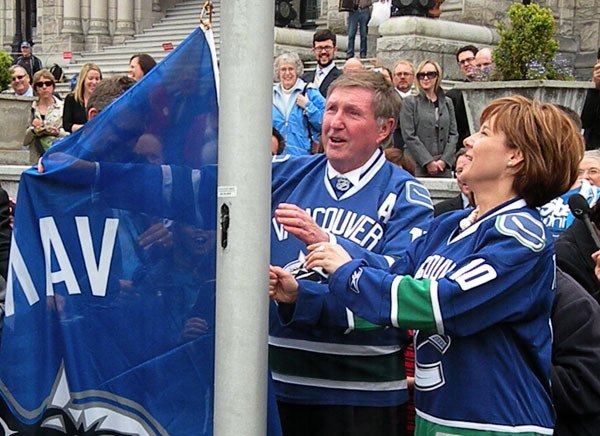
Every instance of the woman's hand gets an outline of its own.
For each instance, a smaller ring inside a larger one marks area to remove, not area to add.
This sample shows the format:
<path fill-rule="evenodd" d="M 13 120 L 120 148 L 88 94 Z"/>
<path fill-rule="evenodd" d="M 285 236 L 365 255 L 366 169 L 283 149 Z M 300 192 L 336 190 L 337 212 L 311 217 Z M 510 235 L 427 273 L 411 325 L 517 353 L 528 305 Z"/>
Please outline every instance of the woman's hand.
<path fill-rule="evenodd" d="M 43 126 L 43 121 L 38 118 L 34 118 L 31 123 L 31 125 L 35 128 L 37 128 Z"/>
<path fill-rule="evenodd" d="M 293 303 L 296 301 L 298 293 L 298 283 L 291 273 L 280 267 L 274 266 L 270 266 L 269 271 L 269 296 L 272 300 L 283 303 Z"/>
<path fill-rule="evenodd" d="M 305 265 L 306 269 L 313 269 L 319 267 L 329 274 L 333 273 L 342 265 L 352 260 L 352 258 L 345 250 L 342 246 L 336 244 L 326 243 L 320 243 L 316 244 L 313 244 L 307 247 L 310 252 L 305 259 Z"/>
<path fill-rule="evenodd" d="M 426 169 L 429 175 L 436 175 L 439 171 L 439 167 L 437 163 L 437 161 L 431 161 L 426 165 Z"/>
<path fill-rule="evenodd" d="M 305 95 L 299 94 L 296 99 L 296 103 L 300 108 L 305 109 L 305 108 L 309 101 L 308 97 Z"/>

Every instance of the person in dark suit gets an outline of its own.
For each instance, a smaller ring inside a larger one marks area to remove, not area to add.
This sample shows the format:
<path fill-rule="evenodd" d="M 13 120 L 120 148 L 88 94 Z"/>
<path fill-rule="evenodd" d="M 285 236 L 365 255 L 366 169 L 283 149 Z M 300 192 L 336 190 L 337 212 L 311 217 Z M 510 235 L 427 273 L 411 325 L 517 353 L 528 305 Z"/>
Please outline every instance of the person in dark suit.
<path fill-rule="evenodd" d="M 463 147 L 456 153 L 454 165 L 455 169 L 455 176 L 460 192 L 457 196 L 451 198 L 438 203 L 434 205 L 434 217 L 450 211 L 465 209 L 469 207 L 473 207 L 472 197 L 468 186 L 462 179 L 462 173 L 464 166 L 470 161 L 465 155 L 467 150 Z"/>
<path fill-rule="evenodd" d="M 587 150 L 600 149 L 600 63 L 600 48 L 597 54 L 597 61 L 593 70 L 592 81 L 595 85 L 595 88 L 588 89 L 581 115 L 581 118 L 584 131 L 584 136 Z"/>
<path fill-rule="evenodd" d="M 10 222 L 10 210 L 11 206 L 8 194 L 1 186 L 0 189 L 0 276 L 6 279 L 7 277 L 8 264 L 10 244 L 12 233 L 12 228 Z"/>
<path fill-rule="evenodd" d="M 445 94 L 452 99 L 454 107 L 458 133 L 457 150 L 463 147 L 463 142 L 465 138 L 471 135 L 462 91 L 457 89 L 451 89 Z M 474 80 L 477 75 L 477 69 L 475 63 L 475 58 L 478 50 L 475 46 L 467 45 L 459 49 L 456 54 L 456 60 L 465 81 L 469 82 Z"/>
<path fill-rule="evenodd" d="M 333 62 L 337 48 L 336 43 L 336 35 L 328 29 L 323 29 L 315 32 L 313 36 L 313 51 L 317 62 L 317 66 L 315 70 L 304 74 L 300 77 L 307 83 L 314 83 L 319 89 L 324 98 L 326 97 L 327 91 L 331 83 L 343 73 L 337 68 Z"/>

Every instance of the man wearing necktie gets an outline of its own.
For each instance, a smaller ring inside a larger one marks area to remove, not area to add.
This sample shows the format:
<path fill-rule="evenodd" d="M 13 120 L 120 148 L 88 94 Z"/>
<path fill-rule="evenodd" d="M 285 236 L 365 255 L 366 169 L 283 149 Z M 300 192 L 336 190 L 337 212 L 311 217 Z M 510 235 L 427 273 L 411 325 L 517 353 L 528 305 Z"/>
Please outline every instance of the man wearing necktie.
<path fill-rule="evenodd" d="M 341 71 L 335 66 L 334 62 L 335 54 L 337 49 L 336 44 L 336 35 L 328 29 L 317 30 L 313 36 L 313 51 L 317 64 L 315 71 L 307 72 L 300 77 L 307 83 L 314 83 L 319 89 L 322 95 L 326 97 L 327 91 L 332 82 L 341 75 Z"/>

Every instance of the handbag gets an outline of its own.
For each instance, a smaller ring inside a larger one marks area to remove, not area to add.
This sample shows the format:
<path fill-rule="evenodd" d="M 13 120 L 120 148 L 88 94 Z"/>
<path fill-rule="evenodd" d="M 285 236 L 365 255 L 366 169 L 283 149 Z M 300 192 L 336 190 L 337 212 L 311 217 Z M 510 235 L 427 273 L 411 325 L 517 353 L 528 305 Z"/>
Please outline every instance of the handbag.
<path fill-rule="evenodd" d="M 391 17 L 391 0 L 381 0 L 372 4 L 372 11 L 370 20 L 367 25 L 375 27 L 380 25 Z"/>

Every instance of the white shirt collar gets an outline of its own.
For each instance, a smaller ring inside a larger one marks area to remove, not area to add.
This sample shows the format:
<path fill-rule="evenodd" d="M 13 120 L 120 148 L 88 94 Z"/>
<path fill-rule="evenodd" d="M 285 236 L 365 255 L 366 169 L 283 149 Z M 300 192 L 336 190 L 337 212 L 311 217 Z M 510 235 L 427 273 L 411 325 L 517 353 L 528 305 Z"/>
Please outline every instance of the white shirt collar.
<path fill-rule="evenodd" d="M 324 74 L 322 78 L 326 77 L 329 73 L 335 66 L 335 65 L 333 62 L 327 66 L 323 68 L 321 68 L 318 64 L 316 68 L 315 74 L 318 75 L 321 70 Z"/>
<path fill-rule="evenodd" d="M 349 180 L 354 186 L 357 186 L 362 175 L 364 171 L 369 169 L 373 164 L 381 155 L 382 151 L 378 148 L 368 160 L 365 164 L 360 167 L 343 174 L 334 169 L 331 165 L 329 161 L 327 161 L 327 175 L 329 179 L 339 176 L 343 176 Z"/>

